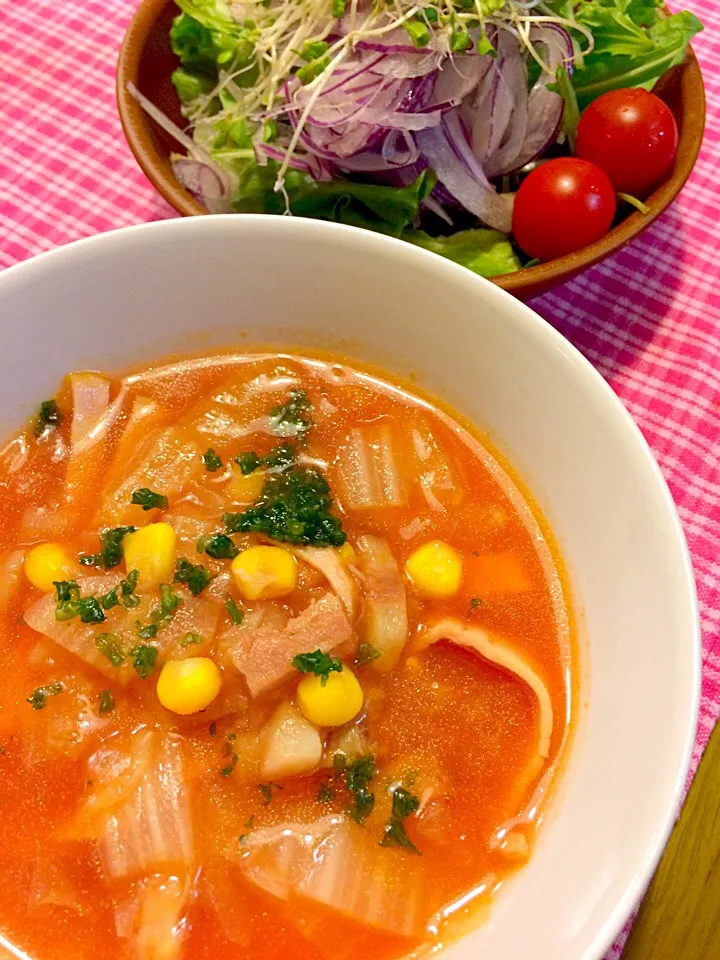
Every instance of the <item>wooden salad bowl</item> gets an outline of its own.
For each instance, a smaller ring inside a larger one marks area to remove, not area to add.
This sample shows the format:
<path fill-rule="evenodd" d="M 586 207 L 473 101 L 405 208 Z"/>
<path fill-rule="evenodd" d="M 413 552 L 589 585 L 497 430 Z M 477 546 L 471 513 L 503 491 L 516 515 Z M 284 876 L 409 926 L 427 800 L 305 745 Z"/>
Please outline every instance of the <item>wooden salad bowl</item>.
<path fill-rule="evenodd" d="M 184 125 L 179 102 L 170 78 L 179 61 L 171 51 L 169 37 L 172 21 L 179 11 L 172 0 L 142 0 L 124 37 L 117 68 L 117 95 L 120 120 L 129 145 L 141 168 L 158 191 L 177 211 L 186 216 L 207 214 L 207 210 L 175 179 L 170 162 L 170 154 L 178 151 L 176 142 L 148 116 L 128 91 L 127 84 L 132 83 L 178 125 Z M 654 91 L 670 106 L 678 124 L 680 145 L 672 174 L 646 200 L 649 213 L 631 212 L 598 241 L 569 255 L 516 272 L 493 277 L 493 282 L 522 300 L 529 299 L 565 281 L 617 251 L 649 226 L 673 201 L 690 175 L 700 150 L 705 126 L 705 91 L 699 64 L 691 47 L 685 63 L 673 69 L 660 80 Z"/>

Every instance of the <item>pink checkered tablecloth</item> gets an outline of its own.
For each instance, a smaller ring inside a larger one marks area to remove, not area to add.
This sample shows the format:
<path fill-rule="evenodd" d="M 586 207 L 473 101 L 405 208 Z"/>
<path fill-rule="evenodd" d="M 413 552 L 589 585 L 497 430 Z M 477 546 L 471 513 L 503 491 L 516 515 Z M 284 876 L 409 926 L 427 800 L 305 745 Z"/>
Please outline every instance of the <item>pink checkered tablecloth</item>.
<path fill-rule="evenodd" d="M 701 716 L 693 763 L 697 764 L 720 709 L 720 321 L 720 6 L 716 0 L 683 0 L 707 25 L 694 44 L 704 71 L 708 100 L 708 123 L 704 147 L 694 173 L 679 199 L 645 234 L 620 253 L 575 280 L 535 301 L 533 306 L 575 344 L 605 376 L 632 413 L 657 456 L 677 504 L 691 550 L 699 592 L 704 638 L 704 673 Z M 0 268 L 51 248 L 100 231 L 176 215 L 140 172 L 123 138 L 114 100 L 115 66 L 120 41 L 136 4 L 132 0 L 0 0 Z M 608 956 L 613 960 L 620 954 L 620 940 Z"/>

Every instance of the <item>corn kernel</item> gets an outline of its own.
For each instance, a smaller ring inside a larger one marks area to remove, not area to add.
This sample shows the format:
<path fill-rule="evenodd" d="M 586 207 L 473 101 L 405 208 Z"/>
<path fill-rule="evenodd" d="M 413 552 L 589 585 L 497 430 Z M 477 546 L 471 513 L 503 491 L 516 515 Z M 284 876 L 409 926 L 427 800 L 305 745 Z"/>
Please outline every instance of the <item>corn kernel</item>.
<path fill-rule="evenodd" d="M 297 703 L 305 718 L 317 726 L 325 727 L 340 726 L 352 720 L 361 710 L 364 702 L 363 690 L 353 672 L 344 665 L 342 671 L 329 673 L 323 686 L 323 677 L 312 674 L 306 674 L 297 686 Z"/>
<path fill-rule="evenodd" d="M 181 715 L 192 714 L 206 709 L 218 695 L 221 687 L 221 674 L 213 660 L 206 657 L 192 657 L 186 659 L 169 661 L 164 664 L 157 683 L 157 695 L 160 702 L 166 709 Z"/>
<path fill-rule="evenodd" d="M 433 597 L 450 597 L 460 589 L 463 573 L 463 562 L 460 553 L 450 545 L 442 541 L 429 541 L 411 554 L 406 563 L 406 573 L 415 587 L 420 593 Z"/>
<path fill-rule="evenodd" d="M 29 581 L 36 587 L 45 592 L 53 591 L 53 582 L 71 579 L 75 571 L 76 565 L 69 551 L 61 543 L 49 542 L 35 546 L 26 552 L 24 560 L 24 570 Z"/>
<path fill-rule="evenodd" d="M 142 527 L 135 532 L 125 536 L 122 542 L 124 557 L 127 571 L 138 570 L 140 582 L 143 587 L 171 581 L 174 572 L 176 561 L 176 534 L 171 525 L 162 521 Z"/>
<path fill-rule="evenodd" d="M 231 477 L 225 489 L 233 501 L 243 504 L 251 504 L 256 502 L 262 491 L 265 480 L 265 470 L 256 470 L 247 475 L 243 475 L 238 465 L 233 463 Z"/>
<path fill-rule="evenodd" d="M 248 548 L 235 557 L 231 565 L 231 571 L 238 589 L 246 600 L 270 599 L 284 596 L 295 590 L 297 579 L 297 564 L 294 556 L 287 550 L 280 547 L 260 545 Z"/>
<path fill-rule="evenodd" d="M 356 551 L 347 540 L 337 551 L 338 556 L 342 563 L 347 564 L 355 563 L 357 556 Z"/>

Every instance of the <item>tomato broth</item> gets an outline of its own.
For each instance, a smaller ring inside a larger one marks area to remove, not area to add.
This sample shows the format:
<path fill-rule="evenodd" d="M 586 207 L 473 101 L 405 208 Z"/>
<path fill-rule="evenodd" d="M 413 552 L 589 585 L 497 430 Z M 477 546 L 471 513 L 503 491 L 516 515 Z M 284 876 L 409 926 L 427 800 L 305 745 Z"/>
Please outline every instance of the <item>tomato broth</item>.
<path fill-rule="evenodd" d="M 148 960 L 401 958 L 452 938 L 458 916 L 475 910 L 531 855 L 538 819 L 567 741 L 574 682 L 570 621 L 559 563 L 543 520 L 499 458 L 457 416 L 400 384 L 336 360 L 251 353 L 177 362 L 120 378 L 74 373 L 0 454 L 0 588 L 2 696 L 0 703 L 0 932 L 34 960 L 131 957 Z"/>

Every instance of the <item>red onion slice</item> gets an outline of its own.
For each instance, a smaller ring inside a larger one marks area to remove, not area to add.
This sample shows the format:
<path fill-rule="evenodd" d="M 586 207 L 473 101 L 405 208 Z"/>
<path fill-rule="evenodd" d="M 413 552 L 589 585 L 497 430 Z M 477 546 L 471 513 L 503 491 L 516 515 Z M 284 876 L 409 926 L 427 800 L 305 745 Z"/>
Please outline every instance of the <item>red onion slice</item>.
<path fill-rule="evenodd" d="M 233 191 L 232 176 L 217 164 L 200 161 L 187 157 L 178 157 L 172 160 L 172 168 L 176 179 L 213 213 L 226 212 L 230 210 L 230 201 Z"/>
<path fill-rule="evenodd" d="M 514 195 L 497 193 L 488 180 L 472 152 L 467 135 L 457 111 L 446 113 L 438 127 L 418 132 L 416 138 L 422 153 L 444 187 L 470 212 L 476 215 L 487 225 L 504 233 L 510 233 Z"/>
<path fill-rule="evenodd" d="M 548 85 L 554 81 L 556 68 L 563 63 L 569 68 L 574 54 L 571 37 L 563 28 L 556 24 L 543 24 L 531 27 L 530 38 L 532 43 L 544 49 L 544 58 L 553 73 L 543 72 L 529 94 L 527 109 L 527 127 L 522 144 L 514 157 L 509 157 L 509 152 L 490 158 L 485 169 L 489 176 L 496 177 L 518 170 L 542 154 L 557 138 L 562 121 L 564 102 L 560 95 L 547 89 Z"/>

